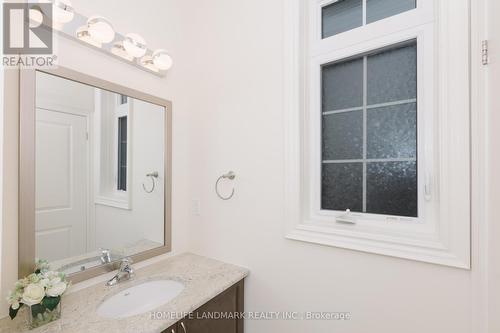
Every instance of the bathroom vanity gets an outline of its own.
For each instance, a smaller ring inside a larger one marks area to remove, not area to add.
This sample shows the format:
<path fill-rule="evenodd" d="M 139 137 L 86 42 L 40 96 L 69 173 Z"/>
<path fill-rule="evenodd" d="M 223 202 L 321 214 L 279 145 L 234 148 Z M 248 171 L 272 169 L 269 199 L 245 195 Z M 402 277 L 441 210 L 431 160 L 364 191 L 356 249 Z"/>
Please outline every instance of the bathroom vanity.
<path fill-rule="evenodd" d="M 184 318 L 168 328 L 164 333 L 243 333 L 243 320 L 242 316 L 244 308 L 244 282 L 242 280 L 207 302 Z M 225 316 L 222 320 L 220 316 Z"/>
<path fill-rule="evenodd" d="M 91 332 L 122 333 L 199 333 L 243 333 L 243 320 L 231 315 L 243 312 L 244 278 L 249 274 L 247 269 L 193 254 L 181 254 L 136 270 L 134 278 L 112 287 L 106 286 L 104 281 L 84 289 L 71 292 L 63 297 L 61 319 L 31 331 L 27 330 L 25 321 L 23 320 L 25 308 L 21 310 L 17 318 L 12 321 L 8 318 L 0 320 L 0 333 L 20 333 L 24 332 L 43 333 L 87 333 Z M 109 318 L 99 315 L 98 308 L 112 297 L 131 288 L 151 281 L 176 281 L 183 285 L 183 290 L 169 302 L 147 312 L 119 318 Z M 210 319 L 220 314 L 229 314 L 229 319 Z"/>
<path fill-rule="evenodd" d="M 199 333 L 243 333 L 243 281 L 249 272 L 245 269 L 193 254 L 183 254 L 160 260 L 152 258 L 169 253 L 172 248 L 171 220 L 172 142 L 172 102 L 65 68 L 60 67 L 52 70 L 24 70 L 20 72 L 20 105 L 19 218 L 19 279 L 33 273 L 35 258 L 44 259 L 51 269 L 63 273 L 75 284 L 93 278 L 86 288 L 76 285 L 61 300 L 61 318 L 30 331 L 36 333 Z M 23 306 L 14 320 L 0 319 L 0 333 L 14 333 L 27 332 L 28 306 Z M 154 264 L 131 267 L 146 259 L 157 260 Z"/>

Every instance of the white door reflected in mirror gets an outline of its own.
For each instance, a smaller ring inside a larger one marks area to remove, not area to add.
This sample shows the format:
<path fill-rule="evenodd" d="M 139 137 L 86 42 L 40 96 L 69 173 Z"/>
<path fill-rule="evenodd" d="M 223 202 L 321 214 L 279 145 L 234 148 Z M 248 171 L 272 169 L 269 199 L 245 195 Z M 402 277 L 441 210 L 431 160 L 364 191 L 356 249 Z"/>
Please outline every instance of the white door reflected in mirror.
<path fill-rule="evenodd" d="M 86 138 L 88 117 L 75 114 L 38 108 L 36 121 L 36 253 L 52 260 L 58 260 L 84 254 L 87 248 L 86 240 L 87 232 L 87 203 L 88 183 L 85 176 L 88 171 L 88 142 Z"/>

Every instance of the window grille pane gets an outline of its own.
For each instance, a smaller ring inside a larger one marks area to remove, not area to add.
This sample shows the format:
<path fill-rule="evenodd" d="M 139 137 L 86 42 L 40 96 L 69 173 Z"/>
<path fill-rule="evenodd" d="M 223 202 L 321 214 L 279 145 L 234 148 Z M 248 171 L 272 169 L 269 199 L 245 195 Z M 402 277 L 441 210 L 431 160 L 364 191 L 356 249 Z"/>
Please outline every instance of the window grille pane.
<path fill-rule="evenodd" d="M 126 116 L 118 118 L 118 147 L 117 184 L 117 189 L 123 191 L 127 191 L 127 117 Z"/>
<path fill-rule="evenodd" d="M 367 110 L 367 157 L 371 159 L 394 158 L 417 158 L 417 116 L 416 103 L 411 103 L 371 109 Z"/>
<path fill-rule="evenodd" d="M 363 178 L 363 163 L 335 163 L 333 164 L 323 164 L 322 179 L 322 209 L 329 210 L 343 210 L 350 209 L 353 211 L 362 211 L 363 192 L 362 188 Z"/>
<path fill-rule="evenodd" d="M 340 0 L 322 8 L 322 38 L 326 38 L 361 26 L 363 25 L 363 7 L 362 0 Z"/>
<path fill-rule="evenodd" d="M 417 53 L 416 41 L 408 45 L 404 45 L 369 56 L 367 60 L 367 79 L 368 89 L 367 93 L 368 101 L 368 105 L 415 99 L 417 96 Z"/>
<path fill-rule="evenodd" d="M 324 65 L 322 70 L 322 209 L 341 210 L 350 209 L 355 212 L 416 217 L 418 212 L 417 189 L 417 50 L 416 41 L 409 41 L 392 47 L 367 53 L 356 58 Z"/>
<path fill-rule="evenodd" d="M 367 187 L 366 210 L 371 213 L 393 215 L 411 217 L 417 217 L 417 175 L 416 162 L 386 162 L 382 163 L 367 163 Z"/>
<path fill-rule="evenodd" d="M 367 8 L 366 12 L 367 18 L 367 23 L 371 23 L 391 16 L 399 14 L 412 9 L 416 9 L 416 0 L 367 0 Z"/>
<path fill-rule="evenodd" d="M 120 95 L 120 105 L 127 104 L 128 102 L 128 96 L 124 95 Z"/>
<path fill-rule="evenodd" d="M 363 103 L 363 58 L 323 66 L 322 71 L 322 93 L 323 99 L 322 106 L 324 112 L 356 107 L 362 107 Z"/>
<path fill-rule="evenodd" d="M 126 141 L 122 141 L 119 146 L 120 152 L 119 150 L 120 162 L 120 167 L 125 168 L 127 167 L 127 163 L 126 165 L 127 159 L 127 143 Z"/>
<path fill-rule="evenodd" d="M 334 160 L 357 159 L 363 159 L 363 110 L 359 111 L 355 111 L 332 114 L 323 116 L 323 160 Z"/>

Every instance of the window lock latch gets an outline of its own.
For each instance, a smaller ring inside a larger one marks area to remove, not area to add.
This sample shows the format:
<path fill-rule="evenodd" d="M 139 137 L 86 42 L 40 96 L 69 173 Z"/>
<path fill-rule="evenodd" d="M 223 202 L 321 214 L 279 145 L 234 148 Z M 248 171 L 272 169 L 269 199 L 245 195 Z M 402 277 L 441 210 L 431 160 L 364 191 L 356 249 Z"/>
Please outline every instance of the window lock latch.
<path fill-rule="evenodd" d="M 489 64 L 489 44 L 488 40 L 483 40 L 482 43 L 482 64 L 486 66 L 487 65 Z"/>
<path fill-rule="evenodd" d="M 345 213 L 341 215 L 336 217 L 336 223 L 347 224 L 356 224 L 356 220 L 355 216 L 352 215 L 350 209 L 347 209 Z"/>

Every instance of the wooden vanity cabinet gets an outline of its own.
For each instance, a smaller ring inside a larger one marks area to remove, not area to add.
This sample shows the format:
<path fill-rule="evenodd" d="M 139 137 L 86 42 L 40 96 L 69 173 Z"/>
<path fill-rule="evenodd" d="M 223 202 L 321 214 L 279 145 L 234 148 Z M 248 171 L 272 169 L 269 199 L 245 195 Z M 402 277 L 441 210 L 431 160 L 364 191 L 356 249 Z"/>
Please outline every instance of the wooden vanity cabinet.
<path fill-rule="evenodd" d="M 178 327 L 177 323 L 173 325 L 167 329 L 162 332 L 165 333 L 178 333 L 179 331 L 177 329 L 177 325 Z"/>
<path fill-rule="evenodd" d="M 214 298 L 209 301 L 193 312 L 191 316 L 186 317 L 164 331 L 162 333 L 243 333 L 243 319 L 235 314 L 242 314 L 244 310 L 244 281 L 242 280 Z M 233 316 L 228 316 L 224 319 L 218 319 L 220 314 L 228 314 Z"/>

